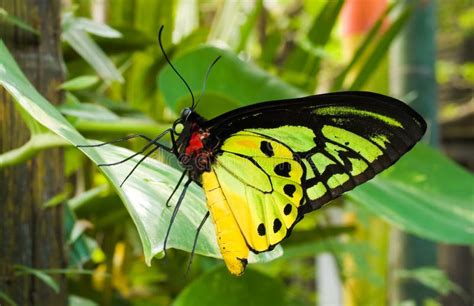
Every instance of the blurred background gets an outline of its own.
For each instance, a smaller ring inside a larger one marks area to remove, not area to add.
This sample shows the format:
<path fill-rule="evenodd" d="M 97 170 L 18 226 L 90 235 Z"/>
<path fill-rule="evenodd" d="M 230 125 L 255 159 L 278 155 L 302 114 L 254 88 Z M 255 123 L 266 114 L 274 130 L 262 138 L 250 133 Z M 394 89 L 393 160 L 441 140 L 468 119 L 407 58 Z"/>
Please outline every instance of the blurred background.
<path fill-rule="evenodd" d="M 162 231 L 166 224 L 141 219 L 134 214 L 137 204 L 121 200 L 117 190 L 84 154 L 34 121 L 4 89 L 0 89 L 0 305 L 335 305 L 446 305 L 461 306 L 474 304 L 474 180 L 472 174 L 474 167 L 474 3 L 469 0 L 444 1 L 332 0 L 47 0 L 0 0 L 0 38 L 6 46 L 0 54 L 0 85 L 17 76 L 6 52 L 10 53 L 36 89 L 65 116 L 73 128 L 89 139 L 109 140 L 138 133 L 153 137 L 168 128 L 191 99 L 184 85 L 169 67 L 158 46 L 157 33 L 162 24 L 164 48 L 197 97 L 201 94 L 206 68 L 220 54 L 222 59 L 212 71 L 197 112 L 208 118 L 251 103 L 342 90 L 368 90 L 397 97 L 414 107 L 428 121 L 428 130 L 423 143 L 375 181 L 306 216 L 282 245 L 283 253 L 270 261 L 252 264 L 241 278 L 231 277 L 219 258 L 198 250 L 188 274 L 189 244 L 195 231 L 180 231 L 166 257 L 145 243 L 150 227 Z M 159 162 L 177 168 L 177 162 L 162 152 L 153 156 Z M 146 143 L 138 139 L 120 144 L 136 152 Z M 149 267 L 145 262 L 146 256 L 154 257 Z M 18 83 L 17 99 L 23 85 Z"/>

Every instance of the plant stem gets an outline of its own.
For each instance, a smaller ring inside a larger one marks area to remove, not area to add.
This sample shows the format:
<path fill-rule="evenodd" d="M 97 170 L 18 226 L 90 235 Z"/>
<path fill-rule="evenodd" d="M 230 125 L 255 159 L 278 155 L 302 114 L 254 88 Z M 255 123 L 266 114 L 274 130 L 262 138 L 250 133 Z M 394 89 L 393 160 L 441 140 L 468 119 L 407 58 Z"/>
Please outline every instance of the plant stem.
<path fill-rule="evenodd" d="M 103 184 L 86 191 L 73 198 L 69 199 L 67 203 L 69 207 L 73 210 L 77 210 L 80 207 L 89 203 L 101 195 L 109 191 L 110 189 L 109 185 L 107 184 Z"/>
<path fill-rule="evenodd" d="M 145 122 L 142 120 L 125 119 L 127 120 L 109 121 L 91 121 L 79 120 L 73 123 L 74 127 L 82 133 L 87 132 L 98 132 L 105 133 L 103 132 L 124 133 L 142 133 L 154 135 L 170 127 L 170 124 L 159 124 L 153 121 Z"/>
<path fill-rule="evenodd" d="M 53 134 L 40 134 L 32 135 L 29 141 L 20 147 L 4 153 L 0 155 L 0 168 L 3 168 L 20 164 L 32 158 L 38 153 L 43 150 L 50 148 L 70 145 L 71 144 L 61 137 Z"/>

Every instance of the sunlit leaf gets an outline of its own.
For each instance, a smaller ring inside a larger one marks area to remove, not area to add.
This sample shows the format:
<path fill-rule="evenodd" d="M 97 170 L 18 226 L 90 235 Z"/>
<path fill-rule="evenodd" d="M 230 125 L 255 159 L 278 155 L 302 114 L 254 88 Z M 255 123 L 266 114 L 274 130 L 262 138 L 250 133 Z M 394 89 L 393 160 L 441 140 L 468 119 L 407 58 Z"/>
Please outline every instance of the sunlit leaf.
<path fill-rule="evenodd" d="M 73 91 L 71 90 L 79 90 L 87 88 L 92 86 L 96 84 L 99 80 L 100 79 L 96 76 L 92 75 L 87 75 L 89 76 L 81 76 L 70 80 L 61 84 L 59 88 L 61 89 Z"/>
<path fill-rule="evenodd" d="M 67 31 L 73 29 L 77 30 L 81 30 L 101 37 L 112 38 L 119 38 L 123 35 L 120 32 L 105 24 L 97 22 L 93 20 L 81 17 L 74 17 L 67 12 L 63 18 L 68 20 L 63 30 Z"/>
<path fill-rule="evenodd" d="M 80 103 L 74 104 L 70 103 L 66 103 L 59 106 L 59 110 L 66 115 L 89 120 L 95 120 L 102 121 L 100 120 L 109 121 L 115 121 L 121 118 L 115 114 L 108 109 L 102 106 L 97 104 L 87 103 Z"/>
<path fill-rule="evenodd" d="M 68 43 L 97 73 L 102 79 L 109 81 L 116 81 L 123 82 L 123 78 L 121 74 L 110 59 L 107 56 L 90 37 L 87 32 L 79 28 L 76 28 L 75 24 L 78 20 L 74 17 L 66 14 L 63 19 L 62 29 L 63 27 L 62 35 L 62 39 Z"/>
<path fill-rule="evenodd" d="M 74 295 L 70 295 L 68 299 L 69 304 L 67 305 L 72 306 L 95 306 L 100 305 L 95 302 L 91 300 L 78 296 Z"/>

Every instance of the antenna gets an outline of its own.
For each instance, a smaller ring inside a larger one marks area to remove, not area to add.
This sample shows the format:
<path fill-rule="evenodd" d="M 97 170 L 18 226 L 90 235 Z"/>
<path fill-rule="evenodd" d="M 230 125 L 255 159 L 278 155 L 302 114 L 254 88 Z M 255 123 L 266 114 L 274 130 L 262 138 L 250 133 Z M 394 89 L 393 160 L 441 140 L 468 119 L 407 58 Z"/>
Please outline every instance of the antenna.
<path fill-rule="evenodd" d="M 211 71 L 215 64 L 220 60 L 221 56 L 219 55 L 210 65 L 207 70 L 203 84 L 202 90 L 200 95 L 195 106 L 195 107 L 192 108 L 194 111 L 195 109 L 199 103 L 201 99 L 204 94 L 206 87 L 207 81 Z"/>
<path fill-rule="evenodd" d="M 162 38 L 161 40 L 162 34 L 162 30 L 163 32 L 164 25 L 162 25 L 159 31 L 158 37 L 159 45 L 161 49 L 163 55 L 167 62 L 183 82 L 190 93 L 192 100 L 192 104 L 191 108 L 194 109 L 195 105 L 195 101 L 194 96 L 190 87 L 183 77 L 182 76 L 173 65 L 169 59 L 165 51 L 164 50 L 162 43 Z"/>

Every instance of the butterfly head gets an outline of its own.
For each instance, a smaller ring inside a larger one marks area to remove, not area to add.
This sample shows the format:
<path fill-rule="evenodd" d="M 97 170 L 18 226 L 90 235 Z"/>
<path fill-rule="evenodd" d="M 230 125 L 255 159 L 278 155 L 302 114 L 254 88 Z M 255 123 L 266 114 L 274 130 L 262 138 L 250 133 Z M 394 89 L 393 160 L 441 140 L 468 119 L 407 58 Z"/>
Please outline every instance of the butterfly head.
<path fill-rule="evenodd" d="M 201 125 L 201 123 L 205 121 L 200 115 L 195 112 L 193 108 L 187 107 L 181 111 L 180 116 L 174 123 L 172 128 L 174 133 L 182 138 L 181 136 L 183 133 L 185 138 L 190 136 L 191 130 Z"/>
<path fill-rule="evenodd" d="M 173 131 L 178 137 L 176 141 L 178 157 L 178 159 L 183 166 L 189 166 L 192 164 L 191 168 L 198 168 L 196 165 L 202 163 L 203 154 L 206 155 L 206 143 L 209 133 L 201 127 L 206 120 L 202 117 L 191 108 L 184 108 L 181 112 L 180 116 L 173 125 Z M 209 164 L 207 160 L 205 164 Z"/>
<path fill-rule="evenodd" d="M 194 111 L 192 108 L 188 107 L 186 107 L 181 111 L 180 118 L 182 122 L 186 122 L 190 116 L 191 116 Z"/>

